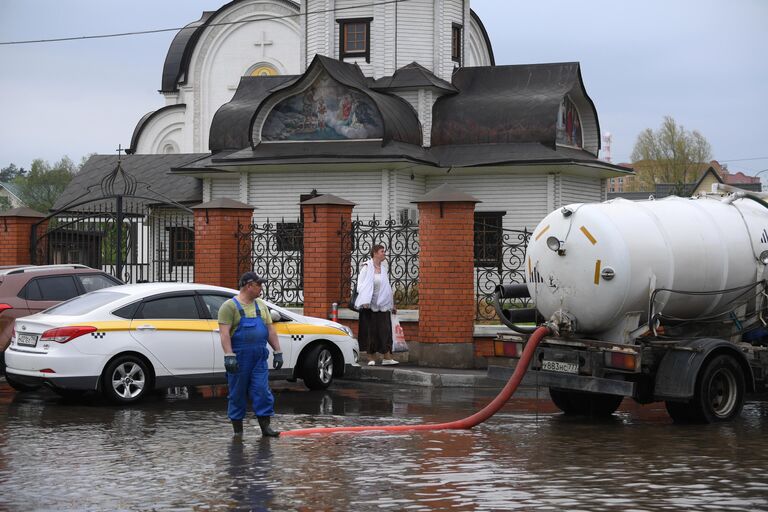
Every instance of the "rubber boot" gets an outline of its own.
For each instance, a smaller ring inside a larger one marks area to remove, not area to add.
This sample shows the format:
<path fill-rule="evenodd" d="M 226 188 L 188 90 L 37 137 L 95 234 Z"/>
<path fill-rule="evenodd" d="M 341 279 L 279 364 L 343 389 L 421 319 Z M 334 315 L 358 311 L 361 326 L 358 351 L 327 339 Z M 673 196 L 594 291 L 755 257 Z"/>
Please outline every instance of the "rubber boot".
<path fill-rule="evenodd" d="M 265 437 L 279 437 L 279 432 L 273 430 L 270 426 L 271 416 L 256 416 L 263 435 Z"/>
<path fill-rule="evenodd" d="M 243 433 L 243 421 L 241 420 L 231 420 L 234 433 L 234 435 L 242 435 Z"/>

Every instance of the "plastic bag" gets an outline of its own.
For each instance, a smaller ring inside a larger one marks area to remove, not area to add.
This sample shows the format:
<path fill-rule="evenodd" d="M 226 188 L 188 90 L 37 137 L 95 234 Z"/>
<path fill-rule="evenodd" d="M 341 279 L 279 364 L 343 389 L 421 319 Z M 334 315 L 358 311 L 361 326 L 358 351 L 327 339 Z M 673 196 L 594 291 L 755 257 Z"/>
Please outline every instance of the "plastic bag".
<path fill-rule="evenodd" d="M 392 353 L 400 352 L 404 352 L 408 351 L 408 346 L 405 337 L 403 329 L 398 319 L 396 314 L 391 314 L 392 336 L 392 342 L 393 340 L 392 349 Z"/>

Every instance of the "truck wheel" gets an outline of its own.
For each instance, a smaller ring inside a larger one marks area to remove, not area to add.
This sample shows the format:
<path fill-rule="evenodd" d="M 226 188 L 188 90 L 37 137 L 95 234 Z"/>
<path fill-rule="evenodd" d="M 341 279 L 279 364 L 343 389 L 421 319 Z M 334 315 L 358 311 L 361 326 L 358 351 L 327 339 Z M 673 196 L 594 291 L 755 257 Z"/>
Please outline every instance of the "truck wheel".
<path fill-rule="evenodd" d="M 739 414 L 743 406 L 745 390 L 745 379 L 742 368 L 732 356 L 726 355 L 720 355 L 707 362 L 705 366 L 701 369 L 697 380 L 694 398 L 691 403 L 698 418 L 707 423 L 729 421 Z"/>
<path fill-rule="evenodd" d="M 567 415 L 578 415 L 594 417 L 604 417 L 612 415 L 618 408 L 624 397 L 614 395 L 565 390 L 556 388 L 549 388 L 550 396 L 557 407 Z"/>

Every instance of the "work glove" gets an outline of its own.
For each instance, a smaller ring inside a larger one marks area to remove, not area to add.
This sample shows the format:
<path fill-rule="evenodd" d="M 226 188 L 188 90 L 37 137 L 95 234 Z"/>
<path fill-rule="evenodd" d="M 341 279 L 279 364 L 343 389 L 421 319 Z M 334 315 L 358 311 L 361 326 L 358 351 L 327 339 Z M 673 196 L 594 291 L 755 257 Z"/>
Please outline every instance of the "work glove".
<path fill-rule="evenodd" d="M 224 365 L 227 373 L 235 374 L 239 372 L 239 367 L 236 356 L 235 354 L 225 354 L 224 359 Z"/>
<path fill-rule="evenodd" d="M 273 367 L 278 370 L 282 368 L 284 361 L 282 352 L 275 352 L 273 355 Z"/>

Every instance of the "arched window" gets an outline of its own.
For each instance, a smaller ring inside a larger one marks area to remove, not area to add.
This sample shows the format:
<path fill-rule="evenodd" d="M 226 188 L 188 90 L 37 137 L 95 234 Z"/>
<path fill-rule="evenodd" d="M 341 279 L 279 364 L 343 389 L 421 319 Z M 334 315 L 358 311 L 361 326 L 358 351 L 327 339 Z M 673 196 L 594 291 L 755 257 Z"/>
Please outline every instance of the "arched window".
<path fill-rule="evenodd" d="M 246 74 L 248 76 L 274 76 L 279 74 L 276 68 L 269 64 L 263 63 L 259 63 L 251 67 Z"/>
<path fill-rule="evenodd" d="M 563 100 L 560 106 L 556 123 L 556 143 L 558 144 L 583 148 L 583 140 L 580 116 L 574 103 L 573 103 L 567 95 Z"/>

